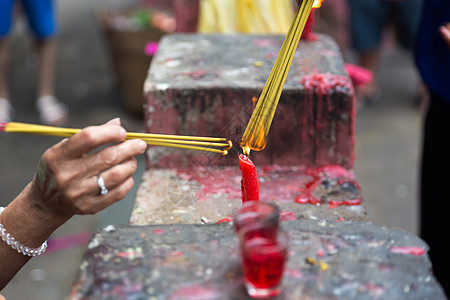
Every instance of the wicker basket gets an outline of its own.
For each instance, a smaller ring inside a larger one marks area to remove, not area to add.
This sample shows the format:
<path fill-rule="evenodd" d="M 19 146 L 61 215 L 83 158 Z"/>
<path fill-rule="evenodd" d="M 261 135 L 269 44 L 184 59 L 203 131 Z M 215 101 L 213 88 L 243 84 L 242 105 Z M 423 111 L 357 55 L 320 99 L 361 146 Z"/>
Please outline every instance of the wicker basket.
<path fill-rule="evenodd" d="M 118 87 L 126 108 L 130 112 L 137 115 L 143 115 L 143 109 L 144 100 L 143 91 L 143 86 L 152 57 L 145 54 L 144 50 L 147 43 L 151 41 L 158 41 L 166 32 L 153 28 L 136 31 L 127 31 L 110 28 L 104 20 L 101 15 L 97 15 L 98 19 L 103 31 L 111 53 L 113 64 L 116 74 Z"/>

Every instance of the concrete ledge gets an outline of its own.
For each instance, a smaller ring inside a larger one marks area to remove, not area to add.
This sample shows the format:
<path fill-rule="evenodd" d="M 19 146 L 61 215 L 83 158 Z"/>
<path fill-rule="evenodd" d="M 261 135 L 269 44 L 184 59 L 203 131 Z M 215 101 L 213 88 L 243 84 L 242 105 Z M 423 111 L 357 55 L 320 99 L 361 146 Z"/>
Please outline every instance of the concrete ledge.
<path fill-rule="evenodd" d="M 230 223 L 225 224 L 203 225 L 126 226 L 118 228 L 106 228 L 95 235 L 89 245 L 79 269 L 78 275 L 70 295 L 70 299 L 169 299 L 173 300 L 210 299 L 250 299 L 245 293 L 241 271 L 238 241 Z M 441 288 L 430 272 L 431 266 L 426 254 L 427 246 L 422 240 L 402 230 L 386 228 L 367 222 L 352 221 L 346 222 L 296 220 L 282 223 L 284 229 L 288 231 L 290 238 L 289 258 L 284 275 L 283 292 L 279 299 L 358 299 L 446 299 Z"/>
<path fill-rule="evenodd" d="M 164 224 L 200 224 L 204 221 L 214 223 L 229 216 L 233 208 L 237 207 L 242 203 L 240 186 L 241 174 L 239 168 L 236 164 L 234 167 L 199 167 L 191 169 L 173 169 L 149 170 L 145 172 L 138 190 L 134 207 L 130 219 L 130 224 L 137 225 Z M 366 212 L 359 185 L 355 180 L 353 173 L 339 166 L 309 167 L 297 167 L 275 166 L 258 166 L 258 175 L 260 183 L 260 195 L 261 201 L 274 201 L 284 213 L 284 218 L 295 219 L 340 220 L 367 220 Z"/>

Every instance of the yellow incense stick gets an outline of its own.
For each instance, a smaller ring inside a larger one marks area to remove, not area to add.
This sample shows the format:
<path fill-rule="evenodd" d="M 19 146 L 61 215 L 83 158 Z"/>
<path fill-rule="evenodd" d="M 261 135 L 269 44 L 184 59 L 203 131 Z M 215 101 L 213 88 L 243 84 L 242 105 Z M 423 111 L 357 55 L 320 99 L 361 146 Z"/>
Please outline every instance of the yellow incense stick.
<path fill-rule="evenodd" d="M 186 136 L 173 135 L 153 134 L 127 132 L 127 136 L 126 139 L 142 139 L 149 145 L 162 146 L 187 149 L 220 153 L 224 155 L 228 154 L 228 150 L 232 149 L 232 142 L 224 138 L 208 137 Z M 81 129 L 65 128 L 41 125 L 13 122 L 7 123 L 0 123 L 0 131 L 9 132 L 56 136 L 69 137 L 81 131 Z"/>
<path fill-rule="evenodd" d="M 304 28 L 313 6 L 315 0 L 302 0 L 297 11 L 293 22 L 287 34 L 267 81 L 259 98 L 255 109 L 252 115 L 241 140 L 241 147 L 251 150 L 261 151 L 266 145 L 267 141 L 267 137 L 284 84 L 292 62 L 294 54 L 301 37 Z"/>

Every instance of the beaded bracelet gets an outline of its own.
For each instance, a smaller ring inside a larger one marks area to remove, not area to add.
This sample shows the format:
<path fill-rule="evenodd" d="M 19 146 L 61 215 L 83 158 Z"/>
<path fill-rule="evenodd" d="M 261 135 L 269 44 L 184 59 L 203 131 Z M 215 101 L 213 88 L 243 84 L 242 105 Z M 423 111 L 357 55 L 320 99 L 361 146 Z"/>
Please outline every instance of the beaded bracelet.
<path fill-rule="evenodd" d="M 46 251 L 47 245 L 47 241 L 44 242 L 40 247 L 36 248 L 31 248 L 23 245 L 17 241 L 16 242 L 15 238 L 10 235 L 10 233 L 7 233 L 5 229 L 1 223 L 0 224 L 0 236 L 2 239 L 4 241 L 19 253 L 23 254 L 24 255 L 34 257 L 34 256 L 38 256 L 42 254 Z M 5 207 L 0 207 L 0 216 L 5 209 Z"/>

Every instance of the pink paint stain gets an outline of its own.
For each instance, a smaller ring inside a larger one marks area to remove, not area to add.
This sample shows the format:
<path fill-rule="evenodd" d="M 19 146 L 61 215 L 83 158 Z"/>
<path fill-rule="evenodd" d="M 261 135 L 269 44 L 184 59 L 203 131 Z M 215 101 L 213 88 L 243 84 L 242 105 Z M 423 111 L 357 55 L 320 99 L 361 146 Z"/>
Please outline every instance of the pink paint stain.
<path fill-rule="evenodd" d="M 299 278 L 303 277 L 303 276 L 302 272 L 298 269 L 290 269 L 286 270 L 287 275 L 293 278 L 299 279 Z"/>
<path fill-rule="evenodd" d="M 217 289 L 210 287 L 206 287 L 195 285 L 192 286 L 180 288 L 173 293 L 170 298 L 172 300 L 201 300 L 218 299 L 221 294 Z"/>
<path fill-rule="evenodd" d="M 143 253 L 141 252 L 135 251 L 131 249 L 128 251 L 121 251 L 116 254 L 117 257 L 125 258 L 129 259 L 140 258 L 144 257 Z"/>
<path fill-rule="evenodd" d="M 255 39 L 251 42 L 253 42 L 253 44 L 259 47 L 265 47 L 263 48 L 270 46 L 272 44 L 272 40 L 270 39 Z"/>
<path fill-rule="evenodd" d="M 404 254 L 409 255 L 420 256 L 425 254 L 425 250 L 423 247 L 405 246 L 393 246 L 395 247 L 391 247 L 390 250 L 393 253 Z"/>
<path fill-rule="evenodd" d="M 48 246 L 46 251 L 45 253 L 47 254 L 55 252 L 64 250 L 78 246 L 87 244 L 89 241 L 92 235 L 92 233 L 88 232 L 83 232 L 78 234 L 60 237 L 50 239 L 48 242 Z"/>
<path fill-rule="evenodd" d="M 164 233 L 164 230 L 162 229 L 156 229 L 152 231 L 154 234 L 159 235 Z"/>
<path fill-rule="evenodd" d="M 294 212 L 290 211 L 283 211 L 281 212 L 280 213 L 280 221 L 290 221 L 298 219 Z"/>
<path fill-rule="evenodd" d="M 376 297 L 380 297 L 385 291 L 385 288 L 379 285 L 374 284 L 370 283 L 367 283 L 365 286 L 366 288 L 372 296 Z"/>

